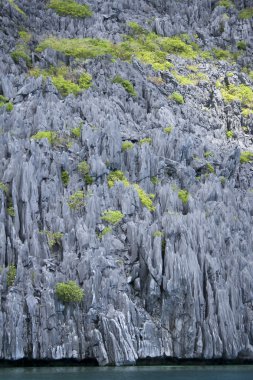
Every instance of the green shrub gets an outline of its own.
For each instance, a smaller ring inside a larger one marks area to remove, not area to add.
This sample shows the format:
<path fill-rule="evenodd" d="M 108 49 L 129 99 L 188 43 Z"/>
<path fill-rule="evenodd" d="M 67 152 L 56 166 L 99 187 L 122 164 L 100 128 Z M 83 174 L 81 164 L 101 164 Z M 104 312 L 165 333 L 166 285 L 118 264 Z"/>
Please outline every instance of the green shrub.
<path fill-rule="evenodd" d="M 205 153 L 204 151 L 204 158 L 208 159 L 210 157 L 214 156 L 214 153 L 210 151 L 206 151 Z"/>
<path fill-rule="evenodd" d="M 16 267 L 14 265 L 10 265 L 8 268 L 7 277 L 7 286 L 9 287 L 13 286 L 16 278 Z"/>
<path fill-rule="evenodd" d="M 86 90 L 90 88 L 92 84 L 92 77 L 88 72 L 84 72 L 80 75 L 79 80 L 79 84 L 80 88 Z"/>
<path fill-rule="evenodd" d="M 241 153 L 240 158 L 240 163 L 242 164 L 249 163 L 253 161 L 253 153 L 249 151 L 245 151 Z"/>
<path fill-rule="evenodd" d="M 85 206 L 84 198 L 85 196 L 83 191 L 79 190 L 70 196 L 68 200 L 68 204 L 70 208 L 71 209 L 76 211 L 81 209 L 81 208 Z"/>
<path fill-rule="evenodd" d="M 246 50 L 247 46 L 247 43 L 245 41 L 241 40 L 242 41 L 238 41 L 237 44 L 237 48 L 240 50 Z"/>
<path fill-rule="evenodd" d="M 104 211 L 101 217 L 102 220 L 108 222 L 109 224 L 116 225 L 122 220 L 124 216 L 121 212 L 116 210 L 117 211 L 111 210 L 106 210 L 108 211 Z"/>
<path fill-rule="evenodd" d="M 156 186 L 157 185 L 159 184 L 159 180 L 156 176 L 152 176 L 154 177 L 151 177 L 151 183 Z"/>
<path fill-rule="evenodd" d="M 6 195 L 8 193 L 9 189 L 7 185 L 1 182 L 0 183 L 0 190 L 4 192 Z"/>
<path fill-rule="evenodd" d="M 189 199 L 189 192 L 186 190 L 180 190 L 178 193 L 178 197 L 182 202 L 183 204 L 187 204 Z"/>
<path fill-rule="evenodd" d="M 54 233 L 49 231 L 45 231 L 46 237 L 47 235 L 48 243 L 51 250 L 54 246 L 59 245 L 57 246 L 61 245 L 61 240 L 64 235 L 60 232 L 54 232 Z"/>
<path fill-rule="evenodd" d="M 163 129 L 164 133 L 168 134 L 172 134 L 171 133 L 173 129 L 173 126 L 169 126 Z"/>
<path fill-rule="evenodd" d="M 218 59 L 219 60 L 236 60 L 237 56 L 235 53 L 231 53 L 230 51 L 216 48 L 212 49 L 212 50 L 214 57 Z"/>
<path fill-rule="evenodd" d="M 219 6 L 222 6 L 228 9 L 234 7 L 234 3 L 233 5 L 232 1 L 228 0 L 220 0 L 218 3 Z"/>
<path fill-rule="evenodd" d="M 124 141 L 122 144 L 122 151 L 124 152 L 133 148 L 134 146 L 134 144 L 130 141 Z"/>
<path fill-rule="evenodd" d="M 246 8 L 240 11 L 239 16 L 240 19 L 249 19 L 253 17 L 253 7 L 251 8 Z"/>
<path fill-rule="evenodd" d="M 69 16 L 79 18 L 87 17 L 91 17 L 92 13 L 88 5 L 82 5 L 73 0 L 50 0 L 49 7 L 50 8 L 56 11 L 59 15 L 64 16 Z"/>
<path fill-rule="evenodd" d="M 164 235 L 165 234 L 161 231 L 158 230 L 154 232 L 153 235 L 154 239 L 156 237 L 163 237 Z"/>
<path fill-rule="evenodd" d="M 209 163 L 207 163 L 206 166 L 209 173 L 215 173 L 215 170 L 213 166 Z"/>
<path fill-rule="evenodd" d="M 144 138 L 139 141 L 139 145 L 148 144 L 152 144 L 152 138 Z"/>
<path fill-rule="evenodd" d="M 63 170 L 62 169 L 61 175 L 61 179 L 64 186 L 65 187 L 67 187 L 69 183 L 70 179 L 69 173 L 67 171 Z"/>
<path fill-rule="evenodd" d="M 29 68 L 31 65 L 31 60 L 26 49 L 23 45 L 19 44 L 21 45 L 17 45 L 15 49 L 11 54 L 11 56 L 14 61 L 17 65 L 22 58 L 26 63 Z"/>
<path fill-rule="evenodd" d="M 29 43 L 32 37 L 32 35 L 26 31 L 23 30 L 18 33 L 20 38 L 21 39 L 25 42 L 23 43 L 27 43 L 25 44 Z"/>
<path fill-rule="evenodd" d="M 232 131 L 227 131 L 226 134 L 227 138 L 229 139 L 233 138 L 234 134 L 234 132 Z"/>
<path fill-rule="evenodd" d="M 25 12 L 19 7 L 15 4 L 14 0 L 8 0 L 9 4 L 19 13 L 24 16 L 26 16 Z"/>
<path fill-rule="evenodd" d="M 55 67 L 52 66 L 49 70 L 42 70 L 37 68 L 33 68 L 30 72 L 30 76 L 38 77 L 42 76 L 44 79 L 50 77 L 54 85 L 62 96 L 67 96 L 71 94 L 77 95 L 84 90 L 87 90 L 92 84 L 92 79 L 91 75 L 86 72 L 84 72 L 80 75 L 73 71 L 69 68 L 65 66 Z"/>
<path fill-rule="evenodd" d="M 252 108 L 253 106 L 253 91 L 251 87 L 243 84 L 237 85 L 231 84 L 227 86 L 221 86 L 221 93 L 225 102 L 230 103 L 236 101 L 240 101 L 243 107 Z"/>
<path fill-rule="evenodd" d="M 173 92 L 171 96 L 171 99 L 175 101 L 179 104 L 184 104 L 185 100 L 184 102 L 184 97 L 178 92 Z"/>
<path fill-rule="evenodd" d="M 69 281 L 67 282 L 57 283 L 55 288 L 57 297 L 59 298 L 59 300 L 65 303 L 78 303 L 82 302 L 84 295 L 84 291 L 73 281 Z"/>
<path fill-rule="evenodd" d="M 87 161 L 82 161 L 82 162 L 78 164 L 78 169 L 79 173 L 83 175 L 84 176 L 88 174 L 89 174 L 90 168 L 89 163 L 88 165 Z"/>
<path fill-rule="evenodd" d="M 120 84 L 130 95 L 134 97 L 138 95 L 137 94 L 132 83 L 128 80 L 124 79 L 118 75 L 116 75 L 113 80 L 112 82 L 115 83 Z"/>
<path fill-rule="evenodd" d="M 12 217 L 15 217 L 15 210 L 13 206 L 12 199 L 9 199 L 8 201 L 7 214 Z"/>
<path fill-rule="evenodd" d="M 108 180 L 107 178 L 109 188 L 111 188 L 116 184 L 114 183 L 119 182 L 117 181 L 123 182 L 124 186 L 129 186 L 130 184 L 129 182 L 122 171 L 116 170 L 118 171 L 112 171 L 108 176 Z"/>
<path fill-rule="evenodd" d="M 98 236 L 100 240 L 101 238 L 102 240 L 102 237 L 110 233 L 112 233 L 112 228 L 108 226 L 107 227 L 106 226 Z"/>
<path fill-rule="evenodd" d="M 81 136 L 82 126 L 77 127 L 72 129 L 71 130 L 72 135 L 73 135 L 78 138 L 82 137 Z"/>
<path fill-rule="evenodd" d="M 153 195 L 149 194 L 148 194 L 137 184 L 135 184 L 133 185 L 138 194 L 140 200 L 143 206 L 147 208 L 148 210 L 152 212 L 155 211 L 155 207 L 153 204 Z"/>
<path fill-rule="evenodd" d="M 40 131 L 31 137 L 31 138 L 38 141 L 43 139 L 47 139 L 49 142 L 49 143 L 53 145 L 56 142 L 57 138 L 57 133 L 52 131 Z"/>
<path fill-rule="evenodd" d="M 198 81 L 193 79 L 189 76 L 184 76 L 179 74 L 175 71 L 172 71 L 172 73 L 175 78 L 179 84 L 184 86 L 189 85 L 195 85 L 199 82 Z"/>
<path fill-rule="evenodd" d="M 134 22 L 128 22 L 127 24 L 130 29 L 132 34 L 136 36 L 137 35 L 139 35 L 148 34 L 148 31 L 139 25 L 138 23 Z"/>

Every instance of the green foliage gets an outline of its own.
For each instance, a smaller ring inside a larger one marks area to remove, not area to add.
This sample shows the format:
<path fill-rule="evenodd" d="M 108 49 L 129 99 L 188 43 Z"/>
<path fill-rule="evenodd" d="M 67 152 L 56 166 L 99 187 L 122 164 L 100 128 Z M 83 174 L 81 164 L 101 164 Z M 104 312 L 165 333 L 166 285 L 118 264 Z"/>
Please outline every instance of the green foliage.
<path fill-rule="evenodd" d="M 19 7 L 15 4 L 14 0 L 8 0 L 9 4 L 19 13 L 24 16 L 26 16 L 25 12 Z"/>
<path fill-rule="evenodd" d="M 53 145 L 57 140 L 57 133 L 52 131 L 40 131 L 31 137 L 31 138 L 38 141 L 43 139 L 47 139 L 49 142 L 49 143 Z"/>
<path fill-rule="evenodd" d="M 253 7 L 249 8 L 246 8 L 240 11 L 239 16 L 240 19 L 249 19 L 253 17 Z"/>
<path fill-rule="evenodd" d="M 173 92 L 171 96 L 171 99 L 175 101 L 179 104 L 184 104 L 185 100 L 184 102 L 184 97 L 178 92 Z"/>
<path fill-rule="evenodd" d="M 88 89 L 92 84 L 92 78 L 90 74 L 86 72 L 84 72 L 80 75 L 65 66 L 55 67 L 52 66 L 49 70 L 41 70 L 37 68 L 30 70 L 30 75 L 36 77 L 42 76 L 44 78 L 50 77 L 54 85 L 62 96 L 67 96 L 72 93 L 76 95 L 83 91 Z"/>
<path fill-rule="evenodd" d="M 134 146 L 134 144 L 130 141 L 124 141 L 122 144 L 122 151 L 124 152 L 128 150 L 131 150 Z"/>
<path fill-rule="evenodd" d="M 0 183 L 0 190 L 6 194 L 8 193 L 9 189 L 7 185 L 1 182 Z"/>
<path fill-rule="evenodd" d="M 13 286 L 16 278 L 16 267 L 14 265 L 10 265 L 8 268 L 7 277 L 7 286 L 9 287 Z"/>
<path fill-rule="evenodd" d="M 124 215 L 120 211 L 116 210 L 106 210 L 108 211 L 104 211 L 101 217 L 102 220 L 108 222 L 109 224 L 116 225 L 123 219 Z"/>
<path fill-rule="evenodd" d="M 140 145 L 147 144 L 152 144 L 152 138 L 144 138 L 140 140 L 139 143 Z"/>
<path fill-rule="evenodd" d="M 214 57 L 218 59 L 219 60 L 232 60 L 232 61 L 237 59 L 237 54 L 235 53 L 231 53 L 230 51 L 216 48 L 212 49 L 212 50 Z"/>
<path fill-rule="evenodd" d="M 50 0 L 49 7 L 50 8 L 56 11 L 59 15 L 64 16 L 69 16 L 77 18 L 90 17 L 92 16 L 92 13 L 88 5 L 82 4 L 84 5 L 82 5 L 77 2 L 73 0 Z"/>
<path fill-rule="evenodd" d="M 151 183 L 156 186 L 157 185 L 159 184 L 159 179 L 157 177 L 153 176 L 151 179 Z"/>
<path fill-rule="evenodd" d="M 69 173 L 65 170 L 62 170 L 61 175 L 61 179 L 64 186 L 65 187 L 67 187 L 69 183 L 70 179 Z"/>
<path fill-rule="evenodd" d="M 154 70 L 159 71 L 169 70 L 174 65 L 167 60 L 168 54 L 174 54 L 186 59 L 194 59 L 202 53 L 198 45 L 193 42 L 185 42 L 184 38 L 179 36 L 167 37 L 161 37 L 154 33 L 149 33 L 135 23 L 129 23 L 133 35 L 124 36 L 124 41 L 118 44 L 114 44 L 108 40 L 87 38 L 81 39 L 59 39 L 52 37 L 46 39 L 40 43 L 36 50 L 40 52 L 47 48 L 51 48 L 55 50 L 63 53 L 69 56 L 86 59 L 110 54 L 114 59 L 119 58 L 128 61 L 134 56 L 143 63 L 151 65 Z"/>
<path fill-rule="evenodd" d="M 167 134 L 171 134 L 172 130 L 173 130 L 173 126 L 169 126 L 165 128 L 164 129 L 163 131 Z"/>
<path fill-rule="evenodd" d="M 130 95 L 134 97 L 138 95 L 137 94 L 132 83 L 128 80 L 124 79 L 118 75 L 116 75 L 113 80 L 112 82 L 115 83 L 120 84 Z"/>
<path fill-rule="evenodd" d="M 28 54 L 28 51 L 24 44 L 18 44 L 15 49 L 11 54 L 11 56 L 14 61 L 14 62 L 18 64 L 21 59 L 25 61 L 28 67 L 32 66 L 31 65 L 31 60 Z"/>
<path fill-rule="evenodd" d="M 253 108 L 253 91 L 251 87 L 243 84 L 238 85 L 232 84 L 227 85 L 229 86 L 221 86 L 221 91 L 223 98 L 225 102 L 230 103 L 236 101 L 240 101 L 242 105 L 243 106 L 247 108 Z"/>
<path fill-rule="evenodd" d="M 57 283 L 56 286 L 56 294 L 60 301 L 64 302 L 65 303 L 78 303 L 82 302 L 84 295 L 84 291 L 73 281 L 69 281 L 67 282 Z"/>
<path fill-rule="evenodd" d="M 228 0 L 220 0 L 218 3 L 219 6 L 222 6 L 228 9 L 234 7 L 234 5 L 232 1 Z"/>
<path fill-rule="evenodd" d="M 31 34 L 23 30 L 18 33 L 21 40 L 22 39 L 24 42 L 25 43 L 29 43 L 32 37 Z"/>
<path fill-rule="evenodd" d="M 85 206 L 84 199 L 85 196 L 83 191 L 79 190 L 70 196 L 68 200 L 68 204 L 70 208 L 71 209 L 77 211 L 81 209 L 81 208 Z"/>
<path fill-rule="evenodd" d="M 240 50 L 246 50 L 247 46 L 247 43 L 245 41 L 241 40 L 242 41 L 238 41 L 237 44 L 237 48 Z"/>
<path fill-rule="evenodd" d="M 49 231 L 45 231 L 46 237 L 47 235 L 48 243 L 51 250 L 54 246 L 59 245 L 57 246 L 61 245 L 61 240 L 63 236 L 63 233 L 59 232 L 54 232 L 54 233 Z"/>
<path fill-rule="evenodd" d="M 253 153 L 249 151 L 245 151 L 241 153 L 240 158 L 240 163 L 242 164 L 249 163 L 253 161 Z"/>
<path fill-rule="evenodd" d="M 207 163 L 206 166 L 209 173 L 215 173 L 215 170 L 213 166 L 209 163 Z"/>
<path fill-rule="evenodd" d="M 79 173 L 83 175 L 84 176 L 88 174 L 89 174 L 90 168 L 89 163 L 88 165 L 87 161 L 82 161 L 82 162 L 78 164 L 78 169 Z"/>
<path fill-rule="evenodd" d="M 85 90 L 90 88 L 92 84 L 92 77 L 88 72 L 84 72 L 80 75 L 79 82 L 78 80 L 80 88 Z"/>
<path fill-rule="evenodd" d="M 73 135 L 78 138 L 82 137 L 81 136 L 82 126 L 77 127 L 72 129 L 71 130 L 72 135 Z"/>
<path fill-rule="evenodd" d="M 208 159 L 209 158 L 213 156 L 214 155 L 213 152 L 209 151 L 205 151 L 207 152 L 204 152 L 204 158 Z"/>
<path fill-rule="evenodd" d="M 152 212 L 155 211 L 155 207 L 153 204 L 153 195 L 149 194 L 148 194 L 137 184 L 135 184 L 133 185 L 138 194 L 140 200 L 143 206 L 147 208 L 148 210 Z"/>
<path fill-rule="evenodd" d="M 117 181 L 123 182 L 124 186 L 128 187 L 130 184 L 129 182 L 122 171 L 116 170 L 118 171 L 112 171 L 108 176 L 108 180 L 107 178 L 109 188 L 111 188 L 116 184 L 114 183 L 119 182 Z"/>
<path fill-rule="evenodd" d="M 184 86 L 187 85 L 196 85 L 197 83 L 197 81 L 193 79 L 189 76 L 184 76 L 179 74 L 175 71 L 172 72 L 172 73 L 175 78 L 179 84 Z"/>
<path fill-rule="evenodd" d="M 13 206 L 12 200 L 10 199 L 9 198 L 7 210 L 7 214 L 12 217 L 15 217 L 15 210 Z"/>
<path fill-rule="evenodd" d="M 12 103 L 10 102 L 9 102 L 8 98 L 7 98 L 2 95 L 0 95 L 0 108 L 5 106 L 7 112 L 11 112 L 12 111 L 14 107 Z"/>
<path fill-rule="evenodd" d="M 232 131 L 227 131 L 226 134 L 227 138 L 229 139 L 233 138 L 234 134 L 234 132 Z"/>
<path fill-rule="evenodd" d="M 133 36 L 139 35 L 148 34 L 148 31 L 146 30 L 137 23 L 135 22 L 128 22 L 127 24 L 128 26 L 131 30 L 131 34 L 135 35 Z"/>
<path fill-rule="evenodd" d="M 165 234 L 161 231 L 158 230 L 154 232 L 153 235 L 154 239 L 156 237 L 163 237 L 164 235 Z"/>
<path fill-rule="evenodd" d="M 220 182 L 222 186 L 224 186 L 226 182 L 226 177 L 222 176 L 220 178 Z"/>
<path fill-rule="evenodd" d="M 189 199 L 189 192 L 186 190 L 179 190 L 178 194 L 178 198 L 182 201 L 183 204 L 187 204 Z"/>
<path fill-rule="evenodd" d="M 6 110 L 7 112 L 11 112 L 12 111 L 14 107 L 12 103 L 10 102 L 9 101 L 6 105 Z"/>
<path fill-rule="evenodd" d="M 101 240 L 102 238 L 102 237 L 108 234 L 112 233 L 112 228 L 109 226 L 107 226 L 107 228 L 106 226 L 98 236 Z"/>

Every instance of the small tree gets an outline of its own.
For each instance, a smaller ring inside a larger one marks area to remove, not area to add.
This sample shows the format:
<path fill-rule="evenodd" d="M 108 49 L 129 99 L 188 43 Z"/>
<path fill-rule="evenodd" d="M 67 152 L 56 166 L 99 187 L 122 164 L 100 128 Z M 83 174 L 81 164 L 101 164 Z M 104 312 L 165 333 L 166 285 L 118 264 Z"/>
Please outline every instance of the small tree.
<path fill-rule="evenodd" d="M 76 303 L 80 303 L 82 300 L 84 296 L 84 291 L 77 285 L 75 281 L 69 281 L 65 283 L 64 282 L 56 284 L 56 294 L 59 299 L 60 300 L 65 303 L 69 303 L 73 302 Z"/>

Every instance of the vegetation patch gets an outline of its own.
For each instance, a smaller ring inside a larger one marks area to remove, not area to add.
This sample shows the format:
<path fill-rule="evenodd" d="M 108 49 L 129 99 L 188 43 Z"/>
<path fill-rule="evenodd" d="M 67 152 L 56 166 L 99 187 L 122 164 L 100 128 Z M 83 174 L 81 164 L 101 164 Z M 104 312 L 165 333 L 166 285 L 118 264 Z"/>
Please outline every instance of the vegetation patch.
<path fill-rule="evenodd" d="M 250 8 L 246 8 L 240 11 L 239 16 L 240 19 L 249 19 L 253 17 L 253 7 L 248 7 Z"/>
<path fill-rule="evenodd" d="M 124 215 L 120 211 L 116 210 L 106 210 L 108 211 L 104 211 L 101 217 L 102 220 L 108 222 L 109 224 L 116 225 L 123 219 Z"/>
<path fill-rule="evenodd" d="M 31 138 L 38 141 L 43 139 L 47 139 L 51 145 L 55 144 L 57 140 L 57 133 L 52 131 L 40 131 L 31 137 Z"/>
<path fill-rule="evenodd" d="M 232 131 L 227 131 L 226 134 L 227 138 L 229 139 L 233 138 L 234 134 L 234 132 Z"/>
<path fill-rule="evenodd" d="M 228 0 L 220 0 L 218 3 L 219 6 L 222 6 L 228 9 L 234 7 L 234 5 L 232 1 Z"/>
<path fill-rule="evenodd" d="M 151 138 L 147 137 L 149 138 L 144 138 L 139 141 L 139 145 L 148 144 L 152 144 L 152 138 Z"/>
<path fill-rule="evenodd" d="M 179 104 L 183 104 L 185 103 L 183 95 L 178 92 L 174 91 L 176 92 L 173 92 L 170 98 L 175 101 L 175 102 Z"/>
<path fill-rule="evenodd" d="M 122 144 L 122 151 L 124 152 L 128 150 L 131 150 L 134 146 L 134 144 L 130 141 L 124 141 Z"/>
<path fill-rule="evenodd" d="M 56 11 L 59 15 L 64 16 L 69 16 L 77 18 L 91 17 L 92 16 L 92 12 L 89 7 L 89 6 L 84 4 L 80 4 L 77 2 L 73 0 L 50 0 L 49 6 L 48 7 Z"/>
<path fill-rule="evenodd" d="M 59 232 L 44 231 L 41 233 L 45 233 L 47 237 L 48 241 L 49 248 L 51 249 L 55 247 L 56 245 L 60 246 L 61 245 L 61 241 L 63 236 L 63 233 Z"/>
<path fill-rule="evenodd" d="M 173 126 L 169 126 L 163 129 L 164 133 L 168 134 L 172 134 L 171 133 L 173 130 Z"/>
<path fill-rule="evenodd" d="M 6 194 L 8 194 L 9 189 L 7 185 L 2 182 L 0 182 L 0 190 Z"/>
<path fill-rule="evenodd" d="M 26 16 L 25 12 L 13 1 L 15 0 L 8 0 L 9 4 L 19 13 L 24 16 Z"/>
<path fill-rule="evenodd" d="M 106 226 L 98 236 L 100 240 L 101 239 L 106 235 L 112 233 L 112 228 L 110 226 L 107 226 L 107 228 Z"/>
<path fill-rule="evenodd" d="M 249 151 L 245 151 L 241 153 L 240 158 L 240 163 L 242 164 L 251 163 L 253 160 L 253 153 Z"/>
<path fill-rule="evenodd" d="M 69 183 L 70 179 L 69 173 L 65 170 L 62 170 L 61 175 L 61 179 L 64 186 L 65 187 L 67 187 Z"/>
<path fill-rule="evenodd" d="M 148 210 L 152 212 L 155 211 L 155 206 L 153 205 L 153 201 L 154 195 L 152 194 L 148 194 L 137 184 L 135 184 L 133 185 L 138 194 L 140 200 L 143 206 L 147 208 Z"/>
<path fill-rule="evenodd" d="M 108 176 L 108 180 L 107 178 L 109 188 L 112 188 L 115 184 L 117 182 L 121 182 L 125 185 L 124 186 L 128 187 L 130 184 L 129 182 L 122 171 L 116 170 L 118 171 L 112 171 Z"/>
<path fill-rule="evenodd" d="M 247 48 L 247 43 L 245 41 L 241 40 L 242 41 L 238 41 L 237 44 L 237 48 L 240 50 L 246 50 Z"/>
<path fill-rule="evenodd" d="M 36 77 L 36 78 L 41 76 L 45 79 L 50 77 L 53 83 L 59 92 L 62 96 L 66 96 L 72 93 L 72 94 L 76 95 L 85 90 L 91 87 L 92 83 L 92 78 L 90 74 L 84 71 L 81 75 L 65 66 L 57 67 L 52 67 L 47 70 L 42 70 L 38 68 L 33 68 L 35 69 L 30 70 L 30 75 Z"/>
<path fill-rule="evenodd" d="M 136 97 L 137 95 L 137 94 L 132 83 L 128 80 L 122 78 L 121 76 L 117 75 L 116 75 L 113 80 L 112 83 L 116 83 L 121 85 L 131 96 Z"/>
<path fill-rule="evenodd" d="M 82 302 L 84 295 L 84 291 L 77 285 L 75 281 L 67 281 L 69 282 L 64 282 L 56 284 L 56 289 L 55 287 L 57 298 L 58 296 L 59 300 L 65 303 L 78 303 Z"/>
<path fill-rule="evenodd" d="M 82 125 L 79 125 L 81 126 L 71 129 L 71 132 L 74 137 L 79 138 L 81 137 Z"/>
<path fill-rule="evenodd" d="M 186 190 L 182 190 L 184 189 L 180 190 L 179 190 L 178 194 L 178 198 L 182 201 L 183 204 L 187 204 L 189 200 L 189 192 Z"/>
<path fill-rule="evenodd" d="M 10 100 L 2 95 L 0 95 L 0 109 L 1 107 L 5 107 L 5 108 L 7 112 L 11 112 L 12 111 L 14 107 L 12 103 L 8 101 Z"/>
<path fill-rule="evenodd" d="M 70 208 L 71 209 L 77 211 L 81 209 L 81 208 L 85 206 L 85 202 L 84 201 L 85 195 L 83 191 L 81 189 L 70 196 L 68 200 L 68 204 Z"/>
<path fill-rule="evenodd" d="M 245 110 L 249 109 L 247 110 L 249 111 L 244 111 L 245 115 L 250 114 L 251 110 L 253 107 L 253 91 L 251 87 L 243 84 L 237 85 L 233 84 L 229 84 L 229 85 L 220 86 L 220 88 L 223 98 L 225 102 L 230 103 L 235 101 L 239 101 Z"/>
<path fill-rule="evenodd" d="M 9 287 L 13 286 L 16 278 L 16 267 L 14 265 L 10 265 L 8 268 L 7 277 L 7 286 Z"/>

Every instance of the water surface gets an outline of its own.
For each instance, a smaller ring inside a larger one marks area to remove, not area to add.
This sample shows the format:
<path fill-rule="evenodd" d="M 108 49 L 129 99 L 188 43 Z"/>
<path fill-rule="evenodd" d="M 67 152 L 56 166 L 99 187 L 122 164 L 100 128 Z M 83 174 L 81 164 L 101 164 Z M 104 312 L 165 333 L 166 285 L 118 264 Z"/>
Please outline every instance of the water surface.
<path fill-rule="evenodd" d="M 132 367 L 110 368 L 96 368 L 74 367 L 47 367 L 25 368 L 0 368 L 0 379 L 3 380 L 84 380 L 253 380 L 253 366 L 244 366 L 239 366 L 167 366 L 145 367 Z"/>

